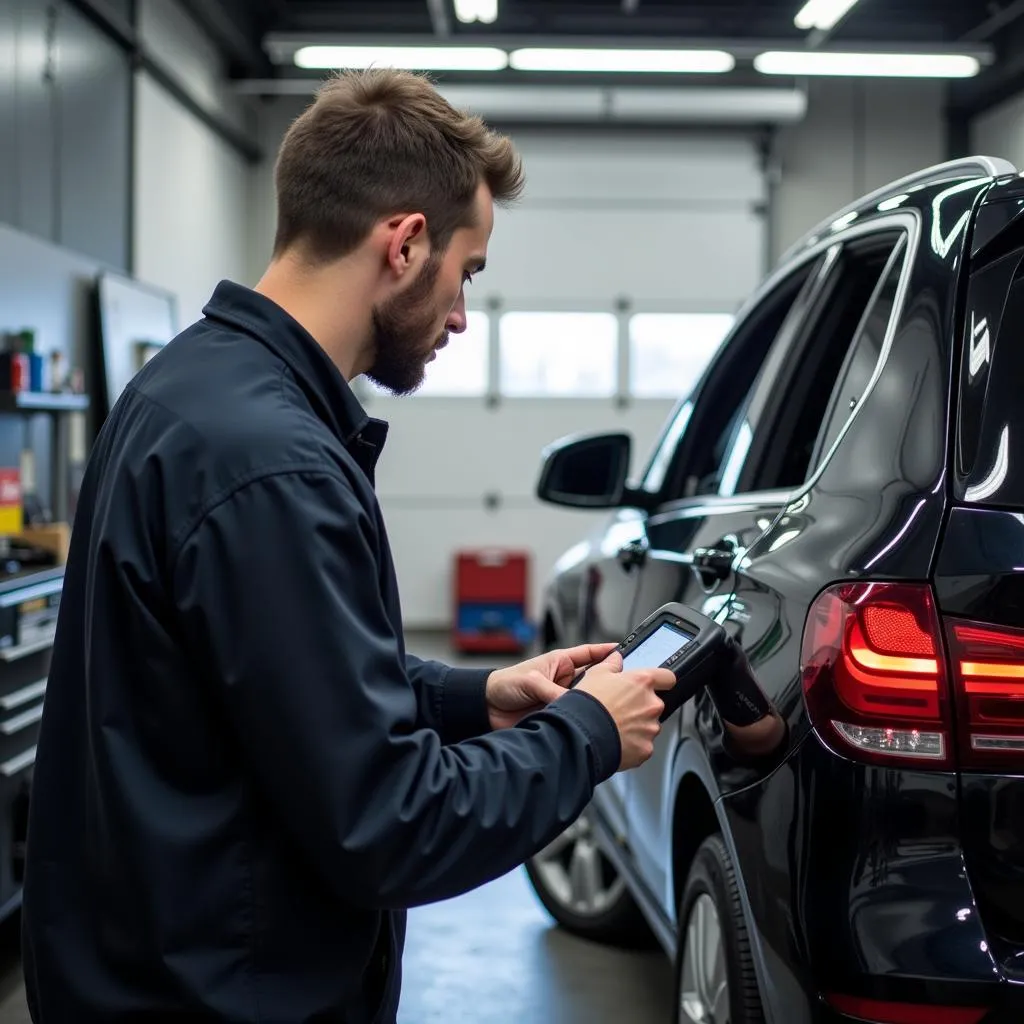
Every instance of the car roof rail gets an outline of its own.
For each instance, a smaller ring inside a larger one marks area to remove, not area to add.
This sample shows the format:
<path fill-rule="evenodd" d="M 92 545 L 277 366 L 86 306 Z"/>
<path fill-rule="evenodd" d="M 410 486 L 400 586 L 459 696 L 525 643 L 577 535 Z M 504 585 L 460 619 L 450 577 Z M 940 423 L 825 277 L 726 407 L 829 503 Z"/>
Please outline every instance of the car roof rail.
<path fill-rule="evenodd" d="M 822 232 L 848 215 L 898 195 L 912 188 L 924 186 L 952 178 L 973 175 L 980 177 L 996 178 L 1019 173 L 1018 169 L 1011 161 L 998 157 L 976 155 L 948 161 L 925 168 L 889 183 L 853 201 L 820 222 L 785 251 L 778 264 L 783 264 L 813 241 L 819 240 Z"/>

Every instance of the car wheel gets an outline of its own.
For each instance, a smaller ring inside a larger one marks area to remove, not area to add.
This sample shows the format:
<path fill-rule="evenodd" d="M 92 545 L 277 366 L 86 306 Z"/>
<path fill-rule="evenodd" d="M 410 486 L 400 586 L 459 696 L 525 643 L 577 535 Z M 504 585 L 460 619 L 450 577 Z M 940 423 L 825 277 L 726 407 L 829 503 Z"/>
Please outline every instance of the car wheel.
<path fill-rule="evenodd" d="M 577 821 L 525 865 L 527 875 L 540 901 L 557 923 L 569 932 L 594 941 L 630 948 L 647 947 L 654 943 L 653 935 L 620 875 L 597 845 L 589 817 L 585 811 Z"/>
<path fill-rule="evenodd" d="M 695 855 L 680 902 L 677 967 L 676 1024 L 763 1024 L 764 1018 L 735 871 L 722 837 L 713 835 L 704 842 Z"/>

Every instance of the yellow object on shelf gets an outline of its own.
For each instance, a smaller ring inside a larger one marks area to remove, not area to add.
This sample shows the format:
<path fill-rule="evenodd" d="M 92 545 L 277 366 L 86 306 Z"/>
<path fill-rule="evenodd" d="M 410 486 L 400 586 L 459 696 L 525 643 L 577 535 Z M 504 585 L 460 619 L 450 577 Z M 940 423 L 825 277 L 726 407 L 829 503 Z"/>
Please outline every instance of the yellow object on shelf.
<path fill-rule="evenodd" d="M 20 534 L 24 527 L 24 514 L 22 496 L 21 475 L 18 468 L 0 468 L 0 534 L 9 535 Z"/>

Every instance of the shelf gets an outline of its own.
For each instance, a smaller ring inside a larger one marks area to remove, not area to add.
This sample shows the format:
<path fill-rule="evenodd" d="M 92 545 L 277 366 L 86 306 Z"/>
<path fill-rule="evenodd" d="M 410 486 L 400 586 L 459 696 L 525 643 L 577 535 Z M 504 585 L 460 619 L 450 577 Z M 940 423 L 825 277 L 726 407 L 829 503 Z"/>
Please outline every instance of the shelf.
<path fill-rule="evenodd" d="M 62 588 L 65 569 L 63 565 L 34 569 L 8 577 L 0 577 L 0 607 L 6 607 L 37 596 L 43 596 Z"/>
<path fill-rule="evenodd" d="M 7 663 L 13 662 L 53 647 L 55 637 L 52 635 L 46 638 L 17 646 L 0 650 L 0 660 Z"/>
<path fill-rule="evenodd" d="M 89 408 L 89 397 L 83 394 L 71 393 L 24 392 L 0 392 L 0 413 L 29 412 L 67 412 L 84 411 Z"/>

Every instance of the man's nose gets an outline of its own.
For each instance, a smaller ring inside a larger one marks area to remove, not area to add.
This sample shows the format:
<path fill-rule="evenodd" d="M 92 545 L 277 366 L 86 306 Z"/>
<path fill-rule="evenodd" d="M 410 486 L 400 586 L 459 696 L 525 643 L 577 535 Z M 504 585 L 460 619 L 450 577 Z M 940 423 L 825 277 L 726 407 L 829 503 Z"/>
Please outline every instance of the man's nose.
<path fill-rule="evenodd" d="M 458 298 L 447 319 L 445 327 L 451 333 L 461 333 L 465 331 L 467 326 L 467 321 L 464 292 L 460 291 Z"/>

